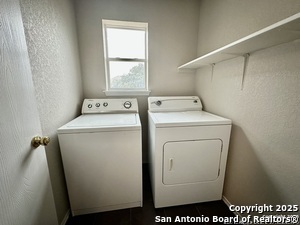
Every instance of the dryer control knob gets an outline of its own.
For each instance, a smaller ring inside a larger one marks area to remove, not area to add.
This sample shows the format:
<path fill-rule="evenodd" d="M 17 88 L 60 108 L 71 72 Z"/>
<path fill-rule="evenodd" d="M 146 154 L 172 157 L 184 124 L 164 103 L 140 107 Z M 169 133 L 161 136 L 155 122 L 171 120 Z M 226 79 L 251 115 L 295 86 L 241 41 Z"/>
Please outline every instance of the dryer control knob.
<path fill-rule="evenodd" d="M 131 108 L 132 104 L 130 101 L 127 101 L 122 105 L 127 109 Z"/>
<path fill-rule="evenodd" d="M 163 103 L 159 100 L 154 103 L 158 106 L 159 106 Z"/>

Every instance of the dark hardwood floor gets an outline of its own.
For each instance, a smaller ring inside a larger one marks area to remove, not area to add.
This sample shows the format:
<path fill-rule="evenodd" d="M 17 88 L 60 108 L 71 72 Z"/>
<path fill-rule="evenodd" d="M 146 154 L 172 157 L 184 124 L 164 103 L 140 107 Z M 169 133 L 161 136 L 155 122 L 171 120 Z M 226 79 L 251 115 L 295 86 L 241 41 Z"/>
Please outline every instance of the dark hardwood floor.
<path fill-rule="evenodd" d="M 104 212 L 77 216 L 68 218 L 66 225 L 142 225 L 165 224 L 215 224 L 213 225 L 224 224 L 224 222 L 213 221 L 213 216 L 224 218 L 232 217 L 236 216 L 231 212 L 223 201 L 217 201 L 193 204 L 154 209 L 149 176 L 147 167 L 143 167 L 143 207 Z M 197 220 L 201 222 L 196 222 Z"/>

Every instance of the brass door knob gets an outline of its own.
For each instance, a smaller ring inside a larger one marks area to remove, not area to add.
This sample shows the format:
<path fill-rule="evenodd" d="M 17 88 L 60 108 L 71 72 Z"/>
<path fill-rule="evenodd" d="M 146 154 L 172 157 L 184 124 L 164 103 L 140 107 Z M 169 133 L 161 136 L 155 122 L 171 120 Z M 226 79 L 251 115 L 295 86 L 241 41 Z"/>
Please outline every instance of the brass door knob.
<path fill-rule="evenodd" d="M 47 146 L 50 142 L 50 138 L 47 136 L 43 136 L 41 139 L 41 144 L 45 146 Z"/>
<path fill-rule="evenodd" d="M 47 146 L 50 142 L 50 138 L 47 136 L 39 137 L 41 136 L 35 136 L 34 138 L 33 136 L 31 143 L 34 148 L 36 148 L 40 146 L 40 145 Z"/>

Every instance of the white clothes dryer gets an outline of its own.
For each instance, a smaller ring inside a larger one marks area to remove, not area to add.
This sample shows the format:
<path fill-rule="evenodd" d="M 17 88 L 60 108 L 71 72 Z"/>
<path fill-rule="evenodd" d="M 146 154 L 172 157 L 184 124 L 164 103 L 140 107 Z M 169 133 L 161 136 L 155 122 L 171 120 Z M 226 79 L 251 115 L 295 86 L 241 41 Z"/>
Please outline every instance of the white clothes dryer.
<path fill-rule="evenodd" d="M 76 215 L 142 206 L 142 162 L 141 125 L 138 110 L 138 104 L 136 99 L 85 99 L 82 108 L 82 115 L 58 129 L 58 135 L 67 186 L 71 208 L 72 215 Z"/>
<path fill-rule="evenodd" d="M 227 157 L 231 126 L 231 120 L 224 118 L 202 111 L 202 105 L 198 96 L 188 96 L 186 97 L 148 97 L 149 139 L 149 167 L 154 204 L 155 208 L 217 200 L 221 200 L 222 196 L 223 187 Z"/>

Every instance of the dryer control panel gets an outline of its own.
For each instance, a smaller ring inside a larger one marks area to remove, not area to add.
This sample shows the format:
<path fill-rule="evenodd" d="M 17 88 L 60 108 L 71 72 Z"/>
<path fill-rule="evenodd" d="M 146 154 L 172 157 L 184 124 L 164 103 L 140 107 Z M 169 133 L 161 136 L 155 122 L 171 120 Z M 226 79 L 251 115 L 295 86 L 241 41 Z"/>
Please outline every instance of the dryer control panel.
<path fill-rule="evenodd" d="M 138 113 L 138 104 L 137 99 L 133 98 L 129 98 L 131 99 L 85 99 L 82 106 L 82 114 L 103 113 Z"/>
<path fill-rule="evenodd" d="M 164 96 L 162 97 L 149 97 L 148 100 L 148 108 L 150 112 L 161 112 L 180 111 L 201 111 L 202 109 L 202 104 L 198 96 L 172 96 L 168 97 Z"/>

